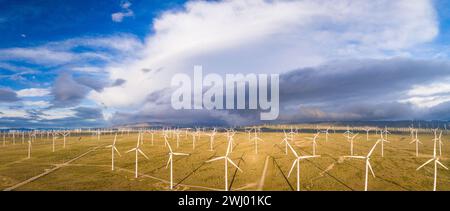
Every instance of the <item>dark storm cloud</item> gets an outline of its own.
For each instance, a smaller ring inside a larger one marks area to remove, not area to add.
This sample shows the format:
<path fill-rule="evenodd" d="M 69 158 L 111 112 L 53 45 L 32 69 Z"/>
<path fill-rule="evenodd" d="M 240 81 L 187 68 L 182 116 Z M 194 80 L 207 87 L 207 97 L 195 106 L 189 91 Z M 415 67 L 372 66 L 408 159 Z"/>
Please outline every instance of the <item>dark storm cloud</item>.
<path fill-rule="evenodd" d="M 118 79 L 113 83 L 112 83 L 111 87 L 120 86 L 126 83 L 126 80 L 122 79 Z"/>
<path fill-rule="evenodd" d="M 80 76 L 73 79 L 78 83 L 78 84 L 83 85 L 98 92 L 101 92 L 107 84 L 107 83 L 100 78 L 101 77 L 87 76 Z"/>
<path fill-rule="evenodd" d="M 429 119 L 438 120 L 450 120 L 450 102 L 445 102 L 431 108 L 427 114 L 427 118 Z"/>
<path fill-rule="evenodd" d="M 78 105 L 85 97 L 90 89 L 85 86 L 77 83 L 69 73 L 63 73 L 57 77 L 54 82 L 51 93 L 54 97 L 54 101 L 53 103 L 55 107 L 66 107 Z"/>
<path fill-rule="evenodd" d="M 280 100 L 284 103 L 291 101 L 301 101 L 307 103 L 312 103 L 331 102 L 349 100 L 377 99 L 386 100 L 396 100 L 414 85 L 427 84 L 442 78 L 450 76 L 450 65 L 448 62 L 436 61 L 427 61 L 403 59 L 390 59 L 388 60 L 358 60 L 332 63 L 315 68 L 300 69 L 281 75 L 280 82 Z"/>
<path fill-rule="evenodd" d="M 12 90 L 8 89 L 0 88 L 0 102 L 13 102 L 21 100 L 18 98 L 16 93 Z"/>
<path fill-rule="evenodd" d="M 385 60 L 354 60 L 335 62 L 313 68 L 299 69 L 280 75 L 280 114 L 279 119 L 270 123 L 285 122 L 333 121 L 396 120 L 421 118 L 426 119 L 450 119 L 450 103 L 446 103 L 430 108 L 418 108 L 411 104 L 398 102 L 407 97 L 407 92 L 417 85 L 425 85 L 450 77 L 450 63 L 443 61 L 400 59 L 387 59 Z M 169 89 L 153 93 L 147 97 L 147 101 L 157 105 L 159 109 L 147 108 L 135 113 L 119 113 L 115 115 L 115 120 L 122 122 L 137 120 L 148 122 L 154 120 L 164 122 L 212 122 L 216 121 L 230 125 L 251 124 L 260 123 L 260 110 L 200 111 L 193 111 L 189 110 L 175 111 L 170 107 L 170 96 L 173 92 Z"/>
<path fill-rule="evenodd" d="M 78 118 L 87 120 L 98 119 L 103 119 L 103 114 L 101 109 L 100 108 L 82 107 L 77 107 L 79 108 L 71 109 L 76 112 L 75 115 Z"/>

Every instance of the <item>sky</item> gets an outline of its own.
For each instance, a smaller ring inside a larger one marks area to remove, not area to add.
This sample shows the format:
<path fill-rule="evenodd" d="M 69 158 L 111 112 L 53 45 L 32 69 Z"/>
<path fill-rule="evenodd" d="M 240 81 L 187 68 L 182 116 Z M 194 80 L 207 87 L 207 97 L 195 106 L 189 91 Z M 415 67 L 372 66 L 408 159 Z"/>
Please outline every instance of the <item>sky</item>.
<path fill-rule="evenodd" d="M 175 124 L 243 125 L 260 123 L 258 110 L 174 110 L 170 105 L 170 97 L 174 87 L 170 86 L 171 77 L 176 73 L 192 74 L 194 65 L 203 65 L 203 72 L 223 75 L 230 73 L 280 73 L 280 114 L 278 119 L 268 123 L 320 121 L 433 120 L 450 120 L 450 2 L 443 0 L 258 0 L 185 1 L 179 0 L 110 0 L 106 1 L 70 0 L 63 1 L 35 0 L 12 1 L 0 0 L 0 127 L 99 127 L 144 122 L 163 122 Z"/>

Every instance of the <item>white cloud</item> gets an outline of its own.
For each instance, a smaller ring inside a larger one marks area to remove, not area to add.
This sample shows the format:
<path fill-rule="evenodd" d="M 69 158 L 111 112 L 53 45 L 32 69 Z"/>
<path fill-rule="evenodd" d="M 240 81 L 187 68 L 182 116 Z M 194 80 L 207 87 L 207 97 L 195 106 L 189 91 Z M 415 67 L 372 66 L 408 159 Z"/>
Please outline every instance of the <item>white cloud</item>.
<path fill-rule="evenodd" d="M 413 86 L 413 88 L 407 92 L 408 97 L 398 102 L 405 102 L 410 103 L 420 108 L 430 108 L 446 102 L 450 101 L 450 80 L 443 78 L 440 82 L 436 82 L 431 84 L 425 85 L 419 85 Z"/>
<path fill-rule="evenodd" d="M 127 1 L 124 2 L 120 5 L 123 10 L 122 12 L 117 12 L 112 14 L 111 16 L 113 21 L 116 22 L 122 22 L 124 17 L 130 17 L 134 16 L 134 14 L 132 10 L 130 9 L 131 5 L 131 3 Z"/>
<path fill-rule="evenodd" d="M 111 80 L 124 79 L 127 83 L 119 87 L 106 88 L 102 93 L 90 92 L 90 98 L 109 107 L 127 108 L 140 107 L 146 100 L 146 96 L 156 90 L 166 88 L 174 72 L 191 72 L 194 65 L 203 65 L 205 71 L 220 73 L 250 72 L 257 73 L 265 72 L 278 73 L 298 68 L 319 65 L 331 60 L 354 58 L 383 58 L 409 54 L 409 50 L 416 46 L 433 40 L 438 33 L 438 26 L 432 0 L 415 0 L 413 4 L 408 0 L 399 0 L 359 1 L 347 0 L 335 1 L 331 0 L 277 1 L 253 0 L 228 0 L 226 1 L 192 1 L 187 3 L 184 10 L 168 11 L 153 21 L 153 33 L 147 37 L 144 48 L 137 53 L 138 57 L 131 61 L 117 62 L 105 69 L 110 75 Z M 142 68 L 155 69 L 164 68 L 158 73 L 144 73 Z"/>
<path fill-rule="evenodd" d="M 45 120 L 49 120 L 62 119 L 75 116 L 75 111 L 68 109 L 60 108 L 62 109 L 55 109 L 43 111 L 43 115 L 40 115 L 40 119 L 41 118 Z"/>
<path fill-rule="evenodd" d="M 21 109 L 12 109 L 8 107 L 0 107 L 0 118 L 23 118 L 28 116 L 27 112 Z"/>
<path fill-rule="evenodd" d="M 46 107 L 50 106 L 50 103 L 47 101 L 23 101 L 23 103 L 25 106 L 36 107 Z"/>
<path fill-rule="evenodd" d="M 79 65 L 93 60 L 98 61 L 103 61 L 112 62 L 111 58 L 122 59 L 120 58 L 134 55 L 134 52 L 139 50 L 143 47 L 141 42 L 136 36 L 125 34 L 118 34 L 116 35 L 101 37 L 91 37 L 77 38 L 60 41 L 51 42 L 41 46 L 21 48 L 10 48 L 0 49 L 0 61 L 25 61 L 29 63 L 44 65 L 58 65 L 73 64 L 75 63 Z M 82 47 L 87 50 L 81 53 L 75 51 L 78 47 Z"/>
<path fill-rule="evenodd" d="M 31 88 L 27 89 L 23 89 L 16 92 L 19 98 L 20 97 L 39 97 L 46 96 L 50 94 L 50 90 L 47 88 Z"/>

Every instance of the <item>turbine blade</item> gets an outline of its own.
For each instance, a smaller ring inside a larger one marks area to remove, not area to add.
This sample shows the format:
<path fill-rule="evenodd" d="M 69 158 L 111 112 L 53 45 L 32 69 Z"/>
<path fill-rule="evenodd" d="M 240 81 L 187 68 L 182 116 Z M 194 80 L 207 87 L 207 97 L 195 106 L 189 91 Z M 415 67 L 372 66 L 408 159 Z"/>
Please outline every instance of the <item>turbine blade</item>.
<path fill-rule="evenodd" d="M 170 152 L 172 153 L 172 149 L 168 141 L 167 140 L 166 138 L 165 141 L 165 142 L 168 147 Z"/>
<path fill-rule="evenodd" d="M 211 162 L 215 161 L 226 158 L 223 156 L 215 158 L 205 161 L 206 162 Z"/>
<path fill-rule="evenodd" d="M 429 160 L 420 166 L 415 170 L 417 170 L 421 169 L 423 167 L 434 160 L 434 158 L 433 158 Z"/>
<path fill-rule="evenodd" d="M 120 157 L 121 155 L 117 148 L 115 146 L 114 149 L 118 154 Z"/>
<path fill-rule="evenodd" d="M 171 157 L 170 155 L 165 168 L 167 169 L 172 159 L 172 155 Z"/>
<path fill-rule="evenodd" d="M 148 161 L 149 159 L 145 153 L 140 149 L 138 149 L 138 152 L 144 156 Z"/>
<path fill-rule="evenodd" d="M 288 178 L 289 178 L 295 166 L 295 165 L 298 161 L 298 159 L 296 159 L 293 163 L 288 174 Z"/>
<path fill-rule="evenodd" d="M 229 161 L 227 162 L 229 162 L 234 166 L 241 172 L 243 172 L 231 159 L 227 157 L 226 159 Z"/>
<path fill-rule="evenodd" d="M 125 152 L 128 153 L 136 150 L 138 148 L 134 148 L 132 149 Z"/>
<path fill-rule="evenodd" d="M 373 152 L 375 149 L 377 145 L 380 141 L 379 139 L 374 145 L 370 151 L 369 152 L 367 156 L 368 157 L 370 157 Z"/>
<path fill-rule="evenodd" d="M 286 143 L 296 157 L 296 158 L 300 157 L 298 155 L 293 148 L 287 141 Z"/>
<path fill-rule="evenodd" d="M 373 170 L 371 165 L 369 161 L 367 161 L 367 164 L 374 178 L 376 177 Z"/>
<path fill-rule="evenodd" d="M 303 156 L 297 157 L 300 159 L 304 159 L 315 158 L 320 157 L 320 155 L 317 155 L 313 156 Z"/>
<path fill-rule="evenodd" d="M 362 156 L 342 156 L 345 158 L 351 158 L 362 159 L 366 159 L 366 157 Z"/>
<path fill-rule="evenodd" d="M 436 162 L 441 166 L 447 170 L 449 169 L 438 160 Z"/>
<path fill-rule="evenodd" d="M 230 151 L 230 147 L 233 147 L 231 145 L 231 141 L 228 141 L 227 152 L 226 150 L 226 155 L 227 157 Z"/>
<path fill-rule="evenodd" d="M 174 155 L 187 156 L 190 154 L 184 153 L 171 153 Z"/>

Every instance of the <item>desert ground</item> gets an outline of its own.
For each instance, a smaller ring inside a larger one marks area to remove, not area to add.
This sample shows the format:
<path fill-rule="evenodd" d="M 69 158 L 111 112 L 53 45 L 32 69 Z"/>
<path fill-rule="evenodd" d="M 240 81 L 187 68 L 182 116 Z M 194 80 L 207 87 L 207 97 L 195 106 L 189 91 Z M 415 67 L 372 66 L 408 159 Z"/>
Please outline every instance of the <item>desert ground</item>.
<path fill-rule="evenodd" d="M 63 145 L 63 137 L 59 135 L 55 142 L 55 152 L 52 152 L 52 138 L 37 136 L 31 145 L 31 155 L 29 159 L 27 138 L 23 143 L 20 137 L 16 137 L 16 142 L 12 143 L 11 137 L 7 137 L 4 144 L 0 138 L 0 189 L 17 191 L 32 190 L 169 190 L 170 170 L 166 168 L 169 150 L 165 143 L 161 131 L 155 131 L 153 145 L 150 133 L 144 133 L 141 149 L 149 158 L 139 155 L 138 178 L 135 178 L 135 152 L 125 152 L 136 147 L 138 132 L 118 133 L 116 146 L 121 155 L 115 154 L 115 170 L 111 171 L 111 148 L 106 148 L 113 143 L 114 133 L 105 133 L 100 136 L 100 141 L 96 135 L 73 133 L 67 137 L 65 149 Z M 263 131 L 258 135 L 262 140 L 258 142 L 258 151 L 256 155 L 255 142 L 250 140 L 248 132 L 240 131 L 234 135 L 233 149 L 229 156 L 243 171 L 239 171 L 228 163 L 228 190 L 290 191 L 297 190 L 296 168 L 288 178 L 289 171 L 296 156 L 288 149 L 287 155 L 285 146 L 282 142 L 284 135 L 282 131 Z M 425 191 L 433 189 L 434 167 L 432 163 L 419 170 L 417 168 L 432 157 L 434 135 L 430 133 L 419 133 L 418 137 L 423 144 L 419 145 L 419 156 L 416 157 L 415 144 L 410 144 L 411 138 L 409 132 L 389 134 L 384 145 L 384 157 L 381 156 L 381 144 L 376 147 L 370 161 L 376 178 L 369 173 L 368 184 L 368 191 Z M 365 164 L 364 160 L 343 157 L 350 154 L 350 144 L 341 130 L 335 133 L 331 131 L 326 141 L 325 134 L 320 134 L 317 140 L 316 154 L 321 157 L 300 160 L 300 191 L 364 191 Z M 181 133 L 178 148 L 176 142 L 176 138 L 171 136 L 168 140 L 174 152 L 188 153 L 189 156 L 174 156 L 173 165 L 173 190 L 224 191 L 224 160 L 204 162 L 213 158 L 225 155 L 227 148 L 227 135 L 222 131 L 216 134 L 212 150 L 210 150 L 210 138 L 207 131 L 197 139 L 194 150 L 191 133 Z M 300 155 L 312 155 L 312 133 L 299 131 L 290 142 L 294 150 Z M 367 141 L 365 132 L 360 132 L 354 141 L 354 155 L 365 156 L 380 137 L 372 130 Z M 437 175 L 437 190 L 450 190 L 450 171 L 438 166 Z M 444 143 L 440 160 L 445 166 L 449 167 L 450 135 L 444 132 L 442 139 Z"/>

